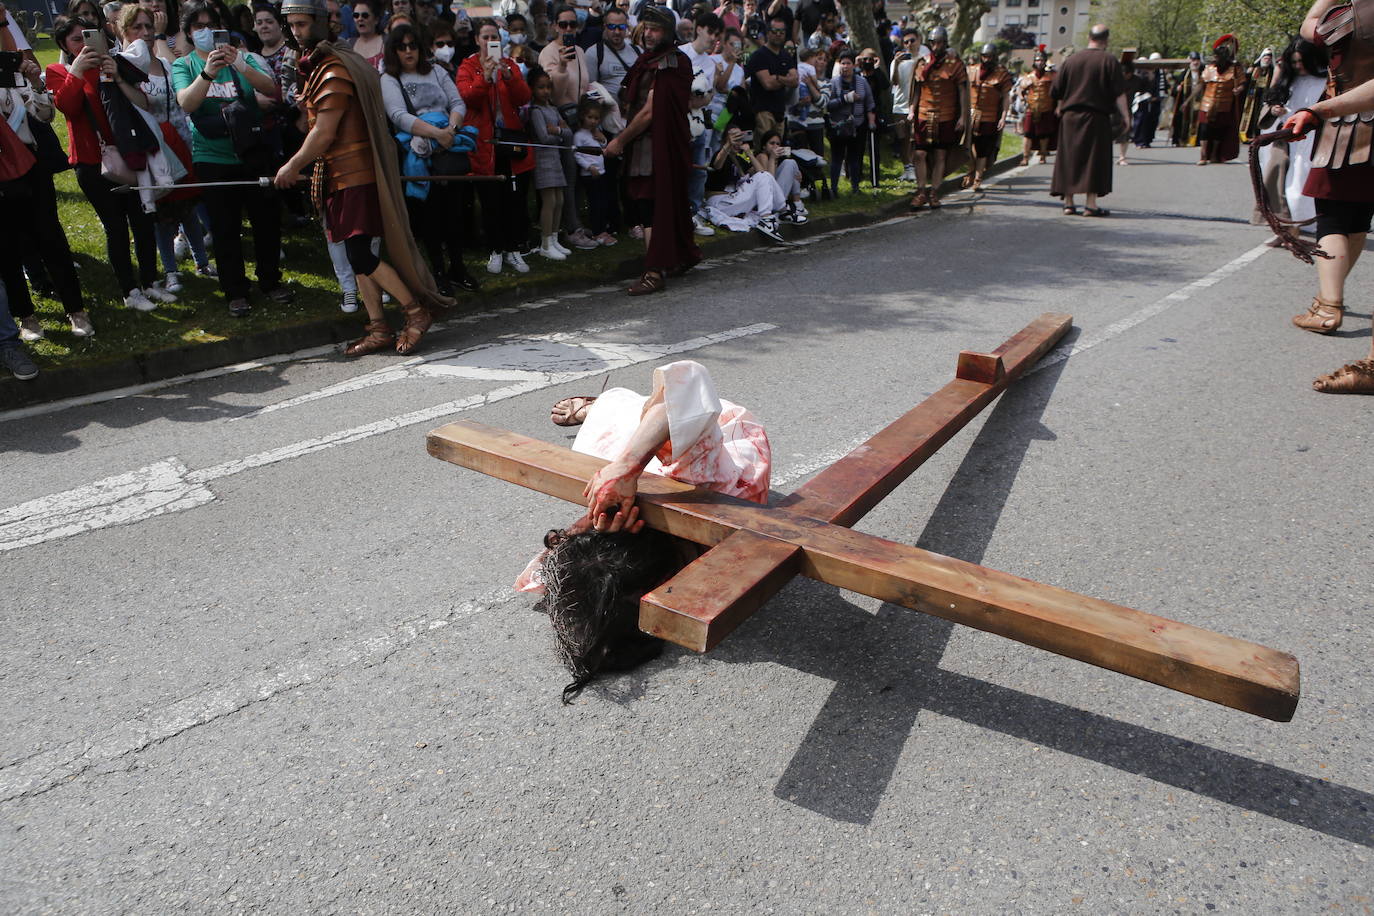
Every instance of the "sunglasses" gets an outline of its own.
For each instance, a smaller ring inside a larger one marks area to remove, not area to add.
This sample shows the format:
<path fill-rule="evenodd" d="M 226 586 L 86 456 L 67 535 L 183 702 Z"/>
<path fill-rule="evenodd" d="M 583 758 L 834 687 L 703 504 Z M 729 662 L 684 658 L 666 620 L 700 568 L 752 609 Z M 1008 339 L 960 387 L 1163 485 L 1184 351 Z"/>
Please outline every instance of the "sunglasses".
<path fill-rule="evenodd" d="M 628 24 L 603 24 L 603 30 L 610 31 L 628 31 Z"/>
<path fill-rule="evenodd" d="M 397 45 L 398 51 L 418 51 L 419 49 L 417 44 L 413 42 L 405 42 Z"/>
<path fill-rule="evenodd" d="M 368 12 L 354 12 L 354 20 L 367 20 L 372 18 L 372 14 Z"/>
<path fill-rule="evenodd" d="M 575 29 L 577 25 L 577 20 L 558 20 L 556 24 L 558 29 Z"/>
<path fill-rule="evenodd" d="M 771 27 L 766 30 L 770 33 L 785 33 L 787 29 L 783 28 L 777 28 Z"/>

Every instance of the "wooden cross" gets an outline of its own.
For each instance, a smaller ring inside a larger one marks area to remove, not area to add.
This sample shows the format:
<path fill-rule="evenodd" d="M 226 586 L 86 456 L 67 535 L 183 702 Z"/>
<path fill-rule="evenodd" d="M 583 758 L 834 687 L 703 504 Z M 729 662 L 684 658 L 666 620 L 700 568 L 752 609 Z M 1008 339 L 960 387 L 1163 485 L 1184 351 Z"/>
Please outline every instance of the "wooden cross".
<path fill-rule="evenodd" d="M 1057 342 L 1071 328 L 1071 316 L 1046 313 L 990 353 L 960 352 L 955 380 L 770 508 L 652 474 L 641 477 L 638 502 L 641 516 L 652 528 L 711 547 L 708 551 L 641 600 L 640 628 L 644 631 L 701 653 L 711 649 L 797 574 L 992 633 L 1276 721 L 1290 721 L 1299 697 L 1299 666 L 1292 654 L 859 532 L 850 528 Z M 431 431 L 426 442 L 431 455 L 584 506 L 583 488 L 605 460 L 466 420 Z"/>

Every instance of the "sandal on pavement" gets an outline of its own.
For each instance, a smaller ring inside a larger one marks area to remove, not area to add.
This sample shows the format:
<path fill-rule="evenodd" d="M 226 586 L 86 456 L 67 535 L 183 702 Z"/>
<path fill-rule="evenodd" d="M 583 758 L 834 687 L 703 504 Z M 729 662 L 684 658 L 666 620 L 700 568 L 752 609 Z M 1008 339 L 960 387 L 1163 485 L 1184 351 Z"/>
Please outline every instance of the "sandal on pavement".
<path fill-rule="evenodd" d="M 1306 313 L 1294 316 L 1292 321 L 1295 326 L 1319 334 L 1329 334 L 1341 328 L 1343 316 L 1343 303 L 1327 301 L 1315 296 Z"/>
<path fill-rule="evenodd" d="M 404 327 L 396 339 L 395 349 L 399 353 L 404 355 L 412 352 L 433 322 L 433 317 L 427 308 L 417 302 L 412 302 L 402 306 L 405 320 Z"/>
<path fill-rule="evenodd" d="M 1081 214 L 1077 206 L 1067 205 L 1062 208 L 1063 215 L 1077 216 Z"/>
<path fill-rule="evenodd" d="M 344 351 L 344 355 L 350 357 L 357 357 L 389 349 L 395 344 L 396 339 L 385 319 L 378 321 L 369 321 L 364 328 L 366 335 L 348 345 Z"/>
<path fill-rule="evenodd" d="M 666 290 L 666 283 L 662 274 L 654 270 L 649 270 L 644 272 L 640 279 L 627 290 L 628 295 L 637 296 L 660 292 Z"/>
<path fill-rule="evenodd" d="M 969 189 L 973 187 L 973 177 L 970 175 L 965 175 L 960 186 L 964 189 Z"/>
<path fill-rule="evenodd" d="M 577 426 L 584 422 L 588 409 L 597 400 L 596 396 L 571 396 L 557 401 L 551 409 L 551 420 L 555 425 L 563 427 Z"/>
<path fill-rule="evenodd" d="M 1344 366 L 1332 373 L 1318 377 L 1313 383 L 1313 388 L 1320 392 L 1342 394 L 1374 394 L 1374 359 L 1364 359 Z"/>
<path fill-rule="evenodd" d="M 1106 217 L 1110 216 L 1110 211 L 1104 208 L 1094 207 L 1088 207 L 1084 206 L 1083 215 L 1087 217 Z"/>
<path fill-rule="evenodd" d="M 926 191 L 923 189 L 918 189 L 910 202 L 909 209 L 913 211 L 918 211 L 925 208 L 929 203 Z"/>

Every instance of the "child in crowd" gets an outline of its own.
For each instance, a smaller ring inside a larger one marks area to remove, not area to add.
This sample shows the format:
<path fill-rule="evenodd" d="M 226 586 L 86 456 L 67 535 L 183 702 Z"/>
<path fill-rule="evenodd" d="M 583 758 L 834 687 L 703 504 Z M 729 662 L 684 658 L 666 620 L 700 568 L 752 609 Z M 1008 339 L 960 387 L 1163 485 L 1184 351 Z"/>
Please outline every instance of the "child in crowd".
<path fill-rule="evenodd" d="M 577 114 L 579 128 L 573 136 L 574 153 L 582 185 L 585 190 L 588 209 L 587 230 L 600 245 L 609 246 L 616 244 L 618 240 L 608 229 L 610 196 L 614 191 L 607 177 L 604 154 L 592 150 L 604 150 L 607 140 L 600 128 L 603 111 L 603 104 L 594 98 L 583 98 L 579 104 Z"/>
<path fill-rule="evenodd" d="M 562 217 L 566 180 L 560 151 L 547 146 L 571 147 L 572 143 L 572 131 L 562 120 L 557 109 L 552 103 L 553 82 L 547 72 L 539 69 L 531 69 L 529 80 L 532 97 L 527 116 L 529 129 L 536 143 L 547 145 L 536 149 L 536 162 L 534 173 L 534 184 L 540 200 L 540 234 L 541 242 L 538 253 L 547 258 L 558 261 L 566 260 L 571 251 L 559 243 L 557 233 Z"/>

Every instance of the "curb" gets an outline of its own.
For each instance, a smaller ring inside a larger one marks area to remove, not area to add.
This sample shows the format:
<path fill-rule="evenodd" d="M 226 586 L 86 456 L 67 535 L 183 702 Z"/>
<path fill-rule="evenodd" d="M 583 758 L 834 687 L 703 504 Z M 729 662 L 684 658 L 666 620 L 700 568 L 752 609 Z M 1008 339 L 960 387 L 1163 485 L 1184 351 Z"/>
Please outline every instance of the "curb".
<path fill-rule="evenodd" d="M 0 379 L 0 412 L 140 385 L 309 348 L 342 344 L 357 337 L 359 324 L 351 318 L 331 318 L 291 327 L 279 328 L 221 341 L 172 347 L 133 355 L 122 361 L 105 365 L 43 371 L 36 380 L 20 381 L 8 376 Z M 878 222 L 909 212 L 905 202 L 899 200 L 871 209 L 810 220 L 802 226 L 787 225 L 787 237 L 807 237 Z M 556 275 L 537 278 L 507 291 L 459 306 L 448 314 L 454 318 L 468 312 L 486 311 L 554 293 L 575 291 Z M 733 233 L 728 236 L 711 238 L 700 243 L 705 258 L 729 255 L 773 244 L 752 233 Z M 642 270 L 642 256 L 618 261 L 600 280 L 587 282 L 587 288 L 613 280 L 637 278 Z M 987 174 L 991 177 L 1017 166 L 1020 156 L 1010 156 L 990 165 Z M 941 183 L 941 194 L 960 189 L 961 176 L 954 176 Z"/>

